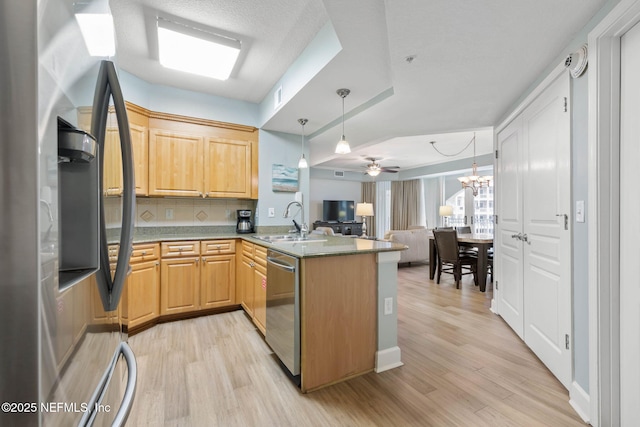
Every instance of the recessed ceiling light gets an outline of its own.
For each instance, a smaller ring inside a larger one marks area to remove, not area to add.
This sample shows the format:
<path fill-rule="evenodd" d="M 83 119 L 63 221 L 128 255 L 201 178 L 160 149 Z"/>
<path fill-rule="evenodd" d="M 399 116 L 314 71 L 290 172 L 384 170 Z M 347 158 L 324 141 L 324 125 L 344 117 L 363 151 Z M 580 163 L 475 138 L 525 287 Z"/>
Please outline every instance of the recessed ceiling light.
<path fill-rule="evenodd" d="M 228 79 L 240 54 L 241 42 L 235 39 L 200 30 L 160 18 L 157 22 L 158 27 L 159 61 L 165 67 L 221 80 Z"/>
<path fill-rule="evenodd" d="M 113 20 L 107 0 L 100 1 L 82 2 L 74 3 L 74 14 L 83 36 L 84 41 L 91 56 L 113 56 L 115 53 L 115 34 Z"/>

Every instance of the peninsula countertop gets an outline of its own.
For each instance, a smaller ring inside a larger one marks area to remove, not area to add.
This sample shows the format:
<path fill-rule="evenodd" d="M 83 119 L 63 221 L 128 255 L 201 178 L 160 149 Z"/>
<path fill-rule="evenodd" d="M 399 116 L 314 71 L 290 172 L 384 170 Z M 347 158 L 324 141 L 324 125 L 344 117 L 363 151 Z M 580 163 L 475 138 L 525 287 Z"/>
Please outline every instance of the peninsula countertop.
<path fill-rule="evenodd" d="M 223 231 L 224 232 L 183 232 L 149 235 L 145 236 L 135 235 L 133 243 L 146 243 L 167 241 L 194 240 L 240 239 L 286 253 L 299 258 L 304 258 L 343 255 L 395 251 L 399 251 L 407 249 L 405 245 L 384 241 L 353 237 L 337 236 L 310 235 L 308 240 L 291 242 L 278 242 L 270 243 L 256 237 L 263 233 L 249 234 L 241 234 Z"/>

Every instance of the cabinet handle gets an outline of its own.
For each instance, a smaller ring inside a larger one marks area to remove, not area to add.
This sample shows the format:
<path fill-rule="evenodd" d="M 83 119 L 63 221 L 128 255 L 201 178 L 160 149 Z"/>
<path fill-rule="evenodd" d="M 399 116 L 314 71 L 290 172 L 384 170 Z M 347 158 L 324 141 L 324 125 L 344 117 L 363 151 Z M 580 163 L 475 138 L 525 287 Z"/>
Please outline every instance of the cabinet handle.
<path fill-rule="evenodd" d="M 143 250 L 141 254 L 143 257 L 147 254 L 147 252 Z"/>
<path fill-rule="evenodd" d="M 155 264 L 156 268 L 160 266 L 160 264 L 157 260 Z"/>

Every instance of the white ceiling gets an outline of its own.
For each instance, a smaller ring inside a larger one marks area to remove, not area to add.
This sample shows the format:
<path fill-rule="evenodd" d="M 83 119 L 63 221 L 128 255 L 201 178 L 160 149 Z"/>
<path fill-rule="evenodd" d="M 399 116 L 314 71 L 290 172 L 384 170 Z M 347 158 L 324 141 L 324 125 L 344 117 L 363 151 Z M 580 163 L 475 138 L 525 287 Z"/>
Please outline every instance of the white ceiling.
<path fill-rule="evenodd" d="M 268 0 L 110 0 L 116 28 L 118 62 L 123 69 L 150 82 L 256 103 L 260 103 L 327 22 L 331 23 L 343 49 L 262 126 L 266 130 L 300 134 L 299 117 L 309 118 L 305 131 L 311 136 L 309 160 L 312 166 L 344 170 L 361 170 L 367 162 L 364 157 L 383 158 L 381 165 L 400 166 L 405 169 L 451 160 L 436 153 L 428 142 L 436 139 L 441 150 L 452 154 L 468 143 L 474 130 L 478 130 L 477 155 L 492 152 L 492 138 L 484 136 L 543 72 L 563 51 L 607 0 L 538 0 L 532 1 L 494 0 Z M 218 81 L 162 68 L 155 59 L 154 18 L 157 14 L 176 17 L 216 29 L 221 33 L 242 40 L 244 50 L 230 80 Z M 350 88 L 352 93 L 345 99 L 345 134 L 353 150 L 349 156 L 334 155 L 333 150 L 342 133 L 341 122 L 342 101 L 335 91 L 340 88 Z M 471 147 L 457 158 L 473 157 Z M 416 56 L 412 62 L 406 61 L 407 56 Z"/>

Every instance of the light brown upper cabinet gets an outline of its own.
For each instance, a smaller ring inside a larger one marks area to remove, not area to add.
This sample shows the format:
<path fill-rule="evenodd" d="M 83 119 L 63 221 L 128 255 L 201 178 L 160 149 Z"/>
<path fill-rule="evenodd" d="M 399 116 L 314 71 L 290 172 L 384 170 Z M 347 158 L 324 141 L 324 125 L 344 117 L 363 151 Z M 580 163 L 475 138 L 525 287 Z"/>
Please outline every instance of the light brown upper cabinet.
<path fill-rule="evenodd" d="M 149 145 L 149 195 L 166 196 L 188 196 L 203 197 L 203 156 L 204 138 L 194 133 L 183 133 L 153 128 L 150 130 Z"/>
<path fill-rule="evenodd" d="M 148 195 L 148 134 L 149 112 L 142 108 L 128 102 L 126 106 L 131 138 L 134 164 L 135 186 L 135 194 L 144 196 Z M 119 131 L 114 109 L 110 106 L 105 135 L 105 151 L 103 185 L 104 196 L 119 196 L 123 193 L 122 160 L 120 145 Z M 91 107 L 80 107 L 79 112 L 79 127 L 88 132 L 91 132 Z"/>
<path fill-rule="evenodd" d="M 204 170 L 204 185 L 206 197 L 251 198 L 252 192 L 252 152 L 253 144 L 249 141 L 243 141 L 220 138 L 208 138 L 205 145 Z"/>
<path fill-rule="evenodd" d="M 189 117 L 150 112 L 149 153 L 149 196 L 173 196 L 256 199 L 258 195 L 258 133 L 256 128 Z"/>

